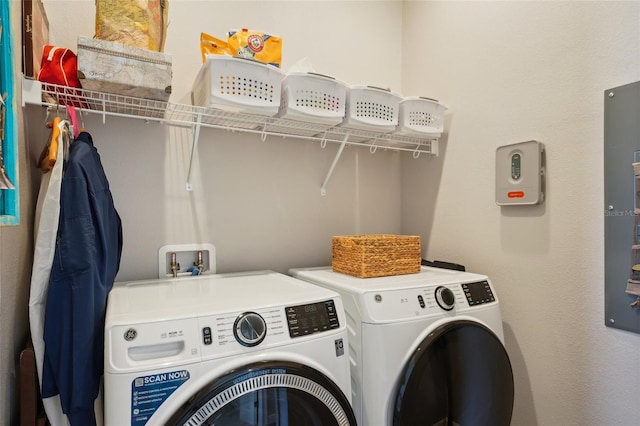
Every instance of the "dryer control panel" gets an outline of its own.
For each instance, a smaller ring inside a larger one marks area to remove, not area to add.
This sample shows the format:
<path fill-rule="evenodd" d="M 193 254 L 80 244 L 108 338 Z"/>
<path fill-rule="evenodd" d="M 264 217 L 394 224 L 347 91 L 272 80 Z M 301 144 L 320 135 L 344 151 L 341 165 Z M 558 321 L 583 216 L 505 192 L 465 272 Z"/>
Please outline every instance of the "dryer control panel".
<path fill-rule="evenodd" d="M 486 303 L 494 302 L 495 300 L 493 293 L 488 281 L 484 280 L 479 282 L 470 283 L 466 283 L 462 284 L 462 288 L 464 292 L 468 302 L 470 306 L 474 306 Z"/>
<path fill-rule="evenodd" d="M 497 303 L 491 284 L 488 280 L 452 283 L 394 290 L 374 291 L 364 293 L 363 300 L 369 318 L 373 321 L 394 321 L 444 315 L 455 315 L 470 310 L 481 308 L 489 304 Z"/>

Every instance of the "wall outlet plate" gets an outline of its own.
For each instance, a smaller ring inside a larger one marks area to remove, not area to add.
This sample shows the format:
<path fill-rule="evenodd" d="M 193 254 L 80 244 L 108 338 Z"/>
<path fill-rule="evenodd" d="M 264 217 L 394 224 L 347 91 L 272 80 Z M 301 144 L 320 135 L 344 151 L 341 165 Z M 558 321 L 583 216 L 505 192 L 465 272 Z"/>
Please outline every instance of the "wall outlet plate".
<path fill-rule="evenodd" d="M 538 141 L 532 140 L 498 147 L 496 151 L 496 175 L 495 190 L 496 204 L 501 206 L 506 205 L 535 205 L 544 202 L 546 165 L 544 144 Z"/>

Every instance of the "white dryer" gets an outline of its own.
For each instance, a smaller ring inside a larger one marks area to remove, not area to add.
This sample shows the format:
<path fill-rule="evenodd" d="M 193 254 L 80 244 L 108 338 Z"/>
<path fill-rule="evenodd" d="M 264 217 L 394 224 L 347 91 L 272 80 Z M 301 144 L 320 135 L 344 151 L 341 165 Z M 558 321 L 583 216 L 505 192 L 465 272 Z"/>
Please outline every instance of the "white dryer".
<path fill-rule="evenodd" d="M 352 403 L 358 424 L 369 426 L 461 425 L 486 426 L 508 426 L 511 420 L 514 392 L 511 364 L 503 343 L 503 330 L 498 299 L 489 278 L 482 275 L 436 268 L 424 267 L 417 274 L 362 279 L 331 271 L 330 267 L 319 268 L 291 269 L 291 275 L 341 293 L 347 316 L 352 374 Z"/>
<path fill-rule="evenodd" d="M 297 425 L 355 425 L 355 417 L 350 405 L 350 377 L 348 357 L 344 352 L 347 345 L 346 322 L 341 299 L 338 293 L 275 272 L 263 271 L 243 274 L 224 274 L 185 278 L 116 283 L 109 295 L 106 317 L 104 394 L 106 426 L 181 425 L 231 425 L 274 426 Z"/>

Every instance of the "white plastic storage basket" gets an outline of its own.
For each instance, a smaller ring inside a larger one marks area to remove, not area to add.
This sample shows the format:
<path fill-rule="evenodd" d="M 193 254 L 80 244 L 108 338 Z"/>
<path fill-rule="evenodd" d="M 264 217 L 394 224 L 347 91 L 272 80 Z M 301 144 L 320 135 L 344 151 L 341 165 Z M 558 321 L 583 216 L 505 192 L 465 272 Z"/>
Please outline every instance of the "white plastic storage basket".
<path fill-rule="evenodd" d="M 342 122 L 345 112 L 347 88 L 345 84 L 329 76 L 313 73 L 289 73 L 282 79 L 282 100 L 278 117 L 333 126 Z"/>
<path fill-rule="evenodd" d="M 436 100 L 423 97 L 405 97 L 400 103 L 399 121 L 397 130 L 394 133 L 405 135 L 421 136 L 432 137 L 436 138 L 441 136 L 444 126 L 444 117 L 447 107 Z"/>
<path fill-rule="evenodd" d="M 275 115 L 279 109 L 281 97 L 282 71 L 273 66 L 247 59 L 215 55 L 207 55 L 207 58 L 195 80 L 192 92 L 192 103 L 197 106 L 212 107 L 234 112 L 243 112 L 271 116 Z"/>
<path fill-rule="evenodd" d="M 399 102 L 403 99 L 400 95 L 391 91 L 371 86 L 351 86 L 347 92 L 347 100 L 345 116 L 341 126 L 350 128 L 387 133 L 395 130 L 398 124 L 399 110 Z"/>

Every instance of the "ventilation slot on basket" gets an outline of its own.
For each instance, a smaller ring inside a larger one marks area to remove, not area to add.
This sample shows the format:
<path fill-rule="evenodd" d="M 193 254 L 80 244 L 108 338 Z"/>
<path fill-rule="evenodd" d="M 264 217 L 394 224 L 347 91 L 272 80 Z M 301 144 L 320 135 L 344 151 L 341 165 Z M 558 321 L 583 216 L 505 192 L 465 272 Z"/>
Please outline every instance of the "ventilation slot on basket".
<path fill-rule="evenodd" d="M 273 102 L 274 94 L 274 86 L 265 82 L 253 79 L 233 76 L 220 76 L 220 95 L 244 96 L 257 99 L 268 102 Z"/>
<path fill-rule="evenodd" d="M 366 117 L 373 118 L 393 123 L 395 117 L 393 108 L 388 106 L 383 105 L 378 103 L 370 102 L 356 102 L 356 117 Z"/>
<path fill-rule="evenodd" d="M 438 128 L 440 125 L 440 117 L 432 114 L 418 111 L 413 111 L 409 113 L 409 126 L 416 126 L 433 127 Z"/>
<path fill-rule="evenodd" d="M 328 111 L 340 112 L 341 102 L 340 97 L 331 95 L 331 94 L 319 92 L 311 90 L 298 90 L 295 94 L 296 107 L 305 108 L 311 108 Z"/>

